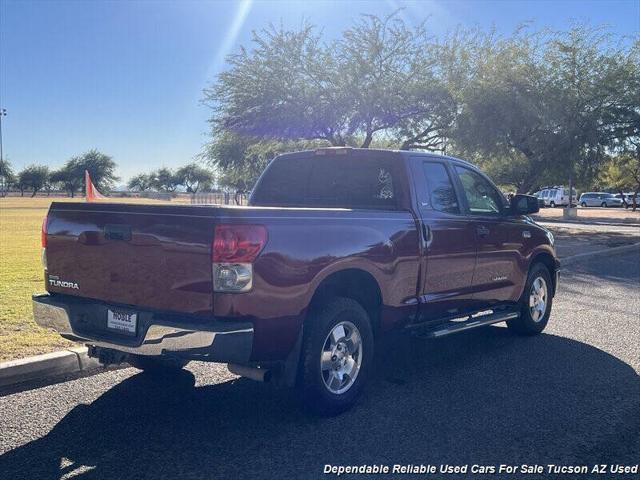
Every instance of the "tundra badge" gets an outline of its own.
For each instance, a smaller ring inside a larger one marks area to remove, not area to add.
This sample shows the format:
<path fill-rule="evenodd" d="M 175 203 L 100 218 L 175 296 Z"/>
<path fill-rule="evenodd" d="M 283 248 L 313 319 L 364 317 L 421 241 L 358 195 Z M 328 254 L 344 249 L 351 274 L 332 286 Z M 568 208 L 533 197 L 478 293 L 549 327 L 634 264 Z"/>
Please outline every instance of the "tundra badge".
<path fill-rule="evenodd" d="M 60 287 L 62 288 L 79 289 L 78 283 L 72 281 L 62 280 L 57 276 L 51 275 L 49 275 L 49 284 L 52 286 Z"/>

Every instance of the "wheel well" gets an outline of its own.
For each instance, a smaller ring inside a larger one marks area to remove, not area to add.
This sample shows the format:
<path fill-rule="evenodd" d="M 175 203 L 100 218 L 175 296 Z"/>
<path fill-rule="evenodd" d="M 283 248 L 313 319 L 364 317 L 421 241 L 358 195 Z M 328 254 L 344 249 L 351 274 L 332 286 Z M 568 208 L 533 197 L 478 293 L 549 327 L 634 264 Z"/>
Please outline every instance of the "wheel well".
<path fill-rule="evenodd" d="M 530 269 L 534 264 L 539 263 L 545 265 L 549 272 L 551 278 L 553 293 L 555 296 L 556 288 L 556 277 L 555 273 L 556 267 L 555 260 L 551 254 L 544 252 L 540 253 L 533 258 L 531 262 Z"/>
<path fill-rule="evenodd" d="M 380 320 L 380 307 L 382 303 L 381 293 L 378 284 L 372 275 L 362 270 L 354 269 L 347 269 L 332 274 L 322 281 L 316 290 L 311 301 L 311 310 L 315 306 L 327 301 L 333 297 L 343 297 L 350 298 L 360 303 L 367 312 L 372 323 L 372 327 L 375 333 L 378 328 Z"/>

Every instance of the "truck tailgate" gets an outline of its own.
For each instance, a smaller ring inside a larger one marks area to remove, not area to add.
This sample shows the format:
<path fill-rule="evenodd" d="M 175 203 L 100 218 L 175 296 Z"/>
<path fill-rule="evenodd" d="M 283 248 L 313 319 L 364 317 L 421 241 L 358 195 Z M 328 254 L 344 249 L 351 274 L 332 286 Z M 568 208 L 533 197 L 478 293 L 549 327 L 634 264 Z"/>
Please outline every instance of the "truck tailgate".
<path fill-rule="evenodd" d="M 211 252 L 216 207 L 156 205 L 110 204 L 104 203 L 86 204 L 53 202 L 47 220 L 47 269 L 45 281 L 48 291 L 94 299 L 115 304 L 131 305 L 146 308 L 211 316 L 213 300 Z"/>

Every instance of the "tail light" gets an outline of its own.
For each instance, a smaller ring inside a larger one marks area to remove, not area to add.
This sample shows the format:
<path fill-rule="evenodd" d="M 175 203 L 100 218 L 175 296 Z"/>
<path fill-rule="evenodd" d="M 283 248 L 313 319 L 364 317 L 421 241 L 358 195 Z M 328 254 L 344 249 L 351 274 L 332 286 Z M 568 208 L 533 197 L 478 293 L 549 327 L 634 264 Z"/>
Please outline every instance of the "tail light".
<path fill-rule="evenodd" d="M 49 217 L 45 216 L 42 223 L 41 232 L 41 240 L 42 252 L 41 259 L 43 268 L 47 271 L 46 245 L 47 247 L 47 223 Z"/>
<path fill-rule="evenodd" d="M 253 263 L 266 244 L 267 238 L 267 232 L 265 227 L 260 225 L 227 225 L 223 224 L 215 226 L 212 254 L 214 292 L 246 292 L 252 288 L 253 274 Z"/>
<path fill-rule="evenodd" d="M 41 232 L 41 244 L 42 248 L 46 248 L 47 244 L 47 222 L 48 218 L 45 214 L 45 216 L 42 223 Z"/>

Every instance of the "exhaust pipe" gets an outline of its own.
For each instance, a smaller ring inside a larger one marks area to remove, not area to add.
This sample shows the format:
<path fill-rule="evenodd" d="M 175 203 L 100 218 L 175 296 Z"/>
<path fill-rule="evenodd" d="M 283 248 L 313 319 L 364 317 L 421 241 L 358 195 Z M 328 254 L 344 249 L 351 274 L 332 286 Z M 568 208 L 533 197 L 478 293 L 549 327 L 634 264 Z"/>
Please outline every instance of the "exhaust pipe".
<path fill-rule="evenodd" d="M 231 363 L 230 362 L 227 366 L 230 372 L 243 377 L 257 381 L 266 383 L 271 381 L 271 371 L 267 369 L 250 367 Z"/>

